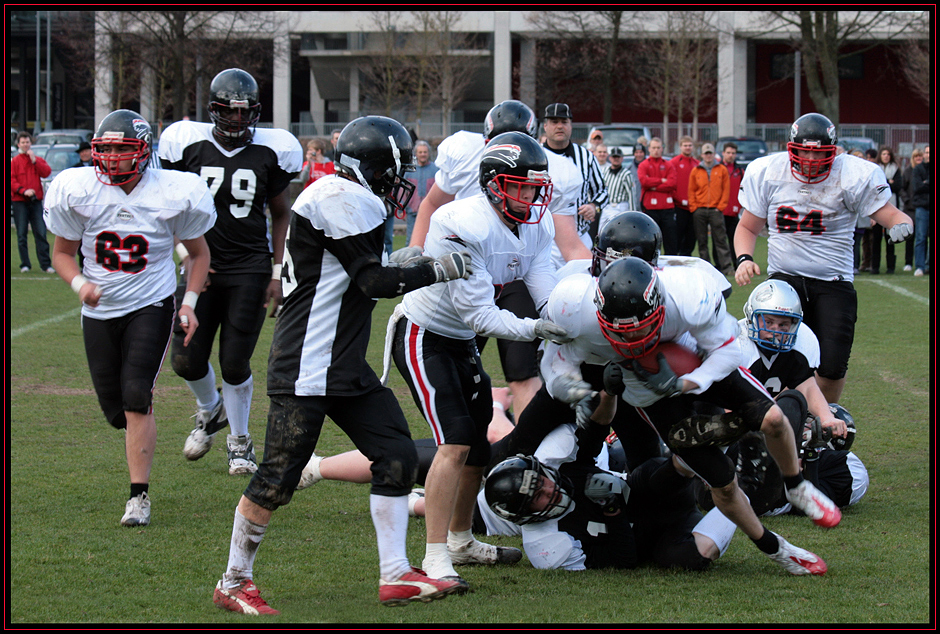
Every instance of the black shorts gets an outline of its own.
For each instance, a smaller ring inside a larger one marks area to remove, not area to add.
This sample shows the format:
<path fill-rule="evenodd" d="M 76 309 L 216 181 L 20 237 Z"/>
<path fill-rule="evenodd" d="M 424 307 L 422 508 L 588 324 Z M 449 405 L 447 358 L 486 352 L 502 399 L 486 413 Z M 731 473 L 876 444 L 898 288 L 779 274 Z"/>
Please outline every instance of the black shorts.
<path fill-rule="evenodd" d="M 271 395 L 264 449 L 263 460 L 245 491 L 246 498 L 266 509 L 273 510 L 289 503 L 305 466 L 313 453 L 327 415 L 346 433 L 358 450 L 372 462 L 371 494 L 393 496 L 408 495 L 417 477 L 418 459 L 405 417 L 393 392 L 385 387 L 368 393 L 354 396 L 315 396 Z"/>
<path fill-rule="evenodd" d="M 539 376 L 538 357 L 539 339 L 531 341 L 520 341 L 498 338 L 497 345 L 505 379 L 508 382 L 524 381 Z M 539 314 L 523 280 L 516 280 L 497 289 L 495 304 L 498 308 L 509 311 L 521 318 L 539 319 Z M 476 339 L 478 350 L 482 352 L 489 338 L 479 335 Z"/>
<path fill-rule="evenodd" d="M 173 296 L 161 301 L 137 310 L 122 317 L 105 320 L 82 318 L 83 337 L 91 376 L 101 408 L 110 424 L 117 428 L 126 428 L 125 410 L 148 415 L 152 410 L 153 390 L 169 345 L 175 308 Z"/>
<path fill-rule="evenodd" d="M 795 289 L 800 298 L 803 311 L 803 320 L 817 336 L 820 349 L 820 364 L 817 370 L 818 376 L 836 381 L 845 377 L 854 340 L 854 332 L 857 319 L 857 294 L 852 283 L 847 281 L 828 281 L 774 272 L 769 278 L 785 281 Z"/>
<path fill-rule="evenodd" d="M 200 295 L 194 312 L 200 324 L 188 346 L 182 346 L 186 336 L 177 319 L 175 323 L 171 358 L 174 371 L 185 380 L 196 381 L 206 376 L 213 343 L 217 330 L 219 333 L 219 364 L 223 380 L 232 385 L 243 384 L 251 375 L 250 361 L 264 323 L 266 310 L 263 305 L 266 292 L 271 280 L 269 273 L 228 275 L 210 274 L 210 284 Z M 180 285 L 177 290 L 177 304 L 181 302 L 186 286 Z"/>
<path fill-rule="evenodd" d="M 768 411 L 775 403 L 771 395 L 745 368 L 740 367 L 723 379 L 714 383 L 701 394 L 687 394 L 671 398 L 663 398 L 650 406 L 638 409 L 645 420 L 654 427 L 662 438 L 667 439 L 669 430 L 673 425 L 697 412 L 698 403 L 730 410 L 742 418 L 747 429 L 754 431 L 759 430 Z M 686 465 L 713 488 L 720 488 L 731 483 L 735 475 L 734 465 L 716 445 L 691 449 L 674 449 L 674 453 L 680 457 Z"/>
<path fill-rule="evenodd" d="M 492 416 L 491 379 L 484 370 L 474 340 L 457 340 L 435 334 L 403 317 L 397 322 L 392 352 L 396 366 L 408 384 L 415 402 L 429 424 L 436 444 L 454 444 L 471 446 L 466 465 L 485 466 L 489 459 L 490 447 L 486 437 L 487 428 Z"/>

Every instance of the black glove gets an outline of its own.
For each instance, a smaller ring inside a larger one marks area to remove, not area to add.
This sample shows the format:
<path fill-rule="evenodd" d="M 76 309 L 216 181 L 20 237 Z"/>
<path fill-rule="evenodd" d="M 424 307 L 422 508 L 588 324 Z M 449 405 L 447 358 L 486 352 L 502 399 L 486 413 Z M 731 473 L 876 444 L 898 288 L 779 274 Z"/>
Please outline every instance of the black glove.
<path fill-rule="evenodd" d="M 623 375 L 623 368 L 619 363 L 613 362 L 609 362 L 605 367 L 603 375 L 604 390 L 609 394 L 613 396 L 621 396 L 624 390 Z"/>
<path fill-rule="evenodd" d="M 682 393 L 682 384 L 679 380 L 679 376 L 671 369 L 664 355 L 661 352 L 657 354 L 657 358 L 659 369 L 656 373 L 651 373 L 646 370 L 635 359 L 633 362 L 633 371 L 637 376 L 649 389 L 663 397 L 671 397 Z"/>

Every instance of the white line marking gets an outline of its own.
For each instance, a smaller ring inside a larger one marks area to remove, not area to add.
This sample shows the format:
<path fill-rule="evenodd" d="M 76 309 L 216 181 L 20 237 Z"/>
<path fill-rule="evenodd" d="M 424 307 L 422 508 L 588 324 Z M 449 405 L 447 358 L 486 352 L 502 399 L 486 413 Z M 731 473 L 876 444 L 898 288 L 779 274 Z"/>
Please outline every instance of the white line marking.
<path fill-rule="evenodd" d="M 80 314 L 81 310 L 81 306 L 61 315 L 43 320 L 11 331 L 10 338 L 13 339 L 21 335 L 50 324 L 57 323 L 76 316 Z"/>
<path fill-rule="evenodd" d="M 856 277 L 854 281 L 863 281 L 875 284 L 898 293 L 904 296 L 915 300 L 926 305 L 930 306 L 930 299 L 915 293 L 896 285 L 885 281 L 872 279 L 866 279 L 860 280 Z"/>

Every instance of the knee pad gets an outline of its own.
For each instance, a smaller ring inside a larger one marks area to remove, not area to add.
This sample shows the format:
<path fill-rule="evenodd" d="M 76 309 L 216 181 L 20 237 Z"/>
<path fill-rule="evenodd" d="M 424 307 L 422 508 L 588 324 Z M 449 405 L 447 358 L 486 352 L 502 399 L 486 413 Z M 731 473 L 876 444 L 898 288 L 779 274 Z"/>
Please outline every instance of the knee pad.
<path fill-rule="evenodd" d="M 110 425 L 116 429 L 127 429 L 127 423 L 126 416 L 125 412 L 122 410 L 114 415 L 105 415 Z"/>
<path fill-rule="evenodd" d="M 491 448 L 488 442 L 472 444 L 467 457 L 466 464 L 474 467 L 487 466 L 490 461 L 490 454 Z"/>
<path fill-rule="evenodd" d="M 250 359 L 245 358 L 231 359 L 224 359 L 220 358 L 220 370 L 223 381 L 231 385 L 241 385 L 251 377 Z"/>
<path fill-rule="evenodd" d="M 152 405 L 152 397 L 151 384 L 130 384 L 125 386 L 123 393 L 123 410 L 144 414 L 149 413 Z"/>
<path fill-rule="evenodd" d="M 657 563 L 662 566 L 668 568 L 679 567 L 693 571 L 705 571 L 710 565 L 712 561 L 700 555 L 694 539 L 690 534 L 690 538 L 679 543 L 673 544 L 656 554 L 655 558 Z"/>
<path fill-rule="evenodd" d="M 405 495 L 410 491 L 417 479 L 419 468 L 418 456 L 413 444 L 408 440 L 408 450 L 396 451 L 395 447 L 389 447 L 378 460 L 373 460 L 372 471 L 371 492 L 380 495 Z"/>
<path fill-rule="evenodd" d="M 208 372 L 208 360 L 197 359 L 191 342 L 190 347 L 184 347 L 181 345 L 182 337 L 179 337 L 180 345 L 175 340 L 172 347 L 171 356 L 171 364 L 175 374 L 187 381 L 196 381 L 206 376 Z"/>
<path fill-rule="evenodd" d="M 797 439 L 801 437 L 804 424 L 808 415 L 808 404 L 803 394 L 796 390 L 787 390 L 778 395 L 776 402 L 788 419 Z"/>

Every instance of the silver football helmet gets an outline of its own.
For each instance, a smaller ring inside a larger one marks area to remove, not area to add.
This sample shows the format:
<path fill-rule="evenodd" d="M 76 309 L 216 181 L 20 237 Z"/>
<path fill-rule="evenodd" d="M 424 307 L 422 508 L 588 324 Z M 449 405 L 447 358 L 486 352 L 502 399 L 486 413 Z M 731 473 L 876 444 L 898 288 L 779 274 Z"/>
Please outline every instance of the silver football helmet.
<path fill-rule="evenodd" d="M 800 299 L 796 291 L 788 284 L 780 280 L 771 279 L 759 284 L 751 293 L 744 307 L 745 316 L 748 322 L 748 337 L 759 347 L 772 352 L 783 352 L 792 349 L 796 342 L 797 331 L 802 320 L 802 308 Z M 793 321 L 785 331 L 777 327 L 771 328 L 767 326 L 765 316 L 789 317 Z"/>

